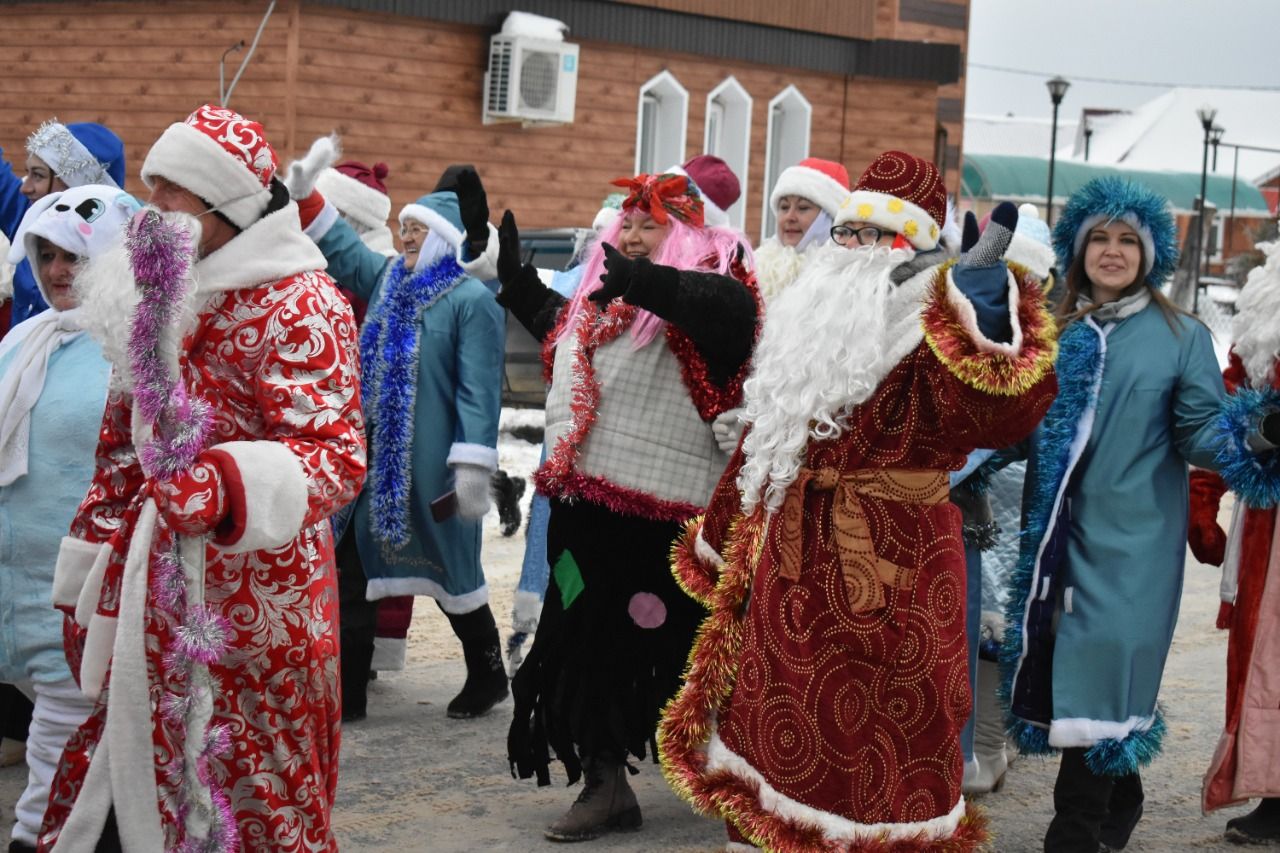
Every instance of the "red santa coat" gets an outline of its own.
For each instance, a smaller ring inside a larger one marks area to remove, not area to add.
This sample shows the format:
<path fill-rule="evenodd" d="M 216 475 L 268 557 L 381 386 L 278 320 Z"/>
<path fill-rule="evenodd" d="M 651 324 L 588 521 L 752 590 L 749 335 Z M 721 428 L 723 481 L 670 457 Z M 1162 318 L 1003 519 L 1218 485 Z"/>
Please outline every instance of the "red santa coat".
<path fill-rule="evenodd" d="M 1226 555 L 1228 580 L 1217 626 L 1228 630 L 1225 724 L 1202 787 L 1202 809 L 1207 812 L 1244 802 L 1252 798 L 1280 796 L 1280 711 L 1280 621 L 1280 542 L 1275 535 L 1277 508 L 1257 508 L 1246 505 L 1246 496 L 1237 495 L 1238 503 Z M 1226 487 L 1217 473 L 1197 471 L 1192 474 L 1192 516 L 1216 517 L 1218 500 Z M 1258 387 L 1259 383 L 1251 380 L 1239 355 L 1233 351 L 1223 378 L 1230 395 L 1246 387 Z M 1280 365 L 1273 365 L 1270 377 L 1252 377 L 1280 390 Z M 1231 597 L 1230 576 L 1235 578 L 1234 601 Z M 1258 317 L 1263 322 L 1274 323 L 1274 316 Z"/>
<path fill-rule="evenodd" d="M 215 413 L 209 446 L 223 471 L 231 524 L 212 539 L 180 539 L 187 563 L 204 561 L 204 600 L 229 623 L 228 651 L 208 668 L 214 684 L 211 725 L 226 727 L 231 749 L 210 761 L 211 784 L 227 796 L 242 851 L 338 850 L 328 821 L 336 790 L 340 722 L 336 577 L 328 516 L 356 495 L 365 471 L 355 324 L 349 307 L 323 269 L 325 260 L 301 231 L 292 205 L 251 226 L 196 266 L 198 318 L 179 349 L 178 370 L 191 395 L 209 401 Z M 93 715 L 70 741 L 57 774 L 41 840 L 41 850 L 91 851 L 112 806 L 125 850 L 170 850 L 187 840 L 191 791 L 183 786 L 184 747 L 201 734 L 173 725 L 159 710 L 167 700 L 187 690 L 167 654 L 177 625 L 155 599 L 153 560 L 173 545 L 175 533 L 158 516 L 134 447 L 144 439 L 128 393 L 110 397 L 101 432 L 96 475 L 60 552 L 54 596 L 68 615 L 68 655 L 86 693 L 99 696 Z"/>
<path fill-rule="evenodd" d="M 986 837 L 981 821 L 967 815 L 960 790 L 963 762 L 958 736 L 971 706 L 965 634 L 965 561 L 959 510 L 947 501 L 947 471 L 959 469 L 973 447 L 1005 447 L 1031 432 L 1057 392 L 1052 367 L 1056 333 L 1034 278 L 1019 270 L 1020 299 L 1014 291 L 1016 346 L 999 347 L 978 335 L 971 309 L 942 269 L 931 276 L 921 323 L 871 397 L 850 412 L 847 429 L 835 440 L 809 442 L 804 470 L 771 523 L 760 509 L 743 517 L 736 480 L 743 458 L 740 449 L 725 474 L 704 518 L 693 520 L 674 557 L 677 576 L 712 609 L 691 658 L 687 686 L 667 710 L 659 736 L 664 768 L 676 789 L 700 810 L 721 814 L 750 842 L 773 851 L 973 849 Z"/>

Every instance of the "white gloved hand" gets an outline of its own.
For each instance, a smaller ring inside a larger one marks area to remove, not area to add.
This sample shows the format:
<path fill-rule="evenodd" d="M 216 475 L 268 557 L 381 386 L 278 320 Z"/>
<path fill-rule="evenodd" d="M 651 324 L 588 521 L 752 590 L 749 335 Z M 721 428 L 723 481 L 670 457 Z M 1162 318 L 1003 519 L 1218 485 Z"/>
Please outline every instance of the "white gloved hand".
<path fill-rule="evenodd" d="M 453 466 L 455 474 L 455 489 L 457 497 L 458 514 L 462 519 L 475 520 L 482 518 L 489 511 L 491 500 L 491 472 L 487 467 L 465 463 L 458 463 Z"/>
<path fill-rule="evenodd" d="M 315 189 L 320 174 L 335 163 L 342 153 L 341 141 L 336 133 L 315 139 L 305 157 L 293 161 L 289 164 L 282 179 L 292 198 L 298 200 L 307 198 Z"/>
<path fill-rule="evenodd" d="M 712 425 L 713 435 L 719 447 L 723 452 L 731 454 L 736 448 L 742 435 L 743 427 L 740 417 L 743 412 L 743 408 L 735 408 L 726 411 L 717 416 Z"/>

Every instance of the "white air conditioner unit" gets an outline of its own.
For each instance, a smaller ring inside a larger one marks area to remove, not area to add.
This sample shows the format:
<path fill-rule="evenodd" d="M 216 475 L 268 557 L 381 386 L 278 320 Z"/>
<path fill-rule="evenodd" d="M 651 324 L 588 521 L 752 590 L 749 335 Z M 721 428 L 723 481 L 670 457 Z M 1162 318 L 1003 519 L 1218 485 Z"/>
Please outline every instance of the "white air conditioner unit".
<path fill-rule="evenodd" d="M 529 124 L 573 122 L 575 109 L 579 46 L 569 43 L 501 34 L 491 37 L 489 64 L 484 80 L 485 99 L 482 118 L 486 124 L 501 121 L 520 121 Z"/>

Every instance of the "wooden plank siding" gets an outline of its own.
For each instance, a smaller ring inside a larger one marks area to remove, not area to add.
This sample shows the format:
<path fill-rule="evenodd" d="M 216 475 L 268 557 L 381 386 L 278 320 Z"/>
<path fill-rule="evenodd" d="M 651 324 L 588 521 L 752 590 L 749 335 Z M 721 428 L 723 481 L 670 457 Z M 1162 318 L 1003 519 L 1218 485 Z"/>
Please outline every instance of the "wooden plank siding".
<path fill-rule="evenodd" d="M 925 157 L 933 156 L 938 98 L 956 89 L 923 82 L 852 77 L 684 54 L 666 54 L 605 42 L 579 40 L 580 56 L 575 123 L 526 129 L 517 124 L 482 124 L 481 101 L 490 32 L 478 27 L 386 14 L 361 13 L 294 0 L 280 0 L 229 105 L 264 124 L 283 163 L 303 152 L 316 136 L 338 131 L 349 159 L 387 162 L 394 211 L 429 190 L 450 162 L 474 162 L 486 182 L 494 222 L 510 206 L 525 229 L 589 224 L 613 178 L 631 174 L 634 163 L 639 88 L 654 75 L 669 70 L 689 92 L 686 157 L 702 152 L 707 94 L 732 74 L 752 98 L 751 155 L 746 184 L 746 232 L 755 238 L 760 227 L 769 100 L 793 84 L 813 106 L 810 154 L 844 162 L 855 177 L 881 149 L 900 148 Z M 42 120 L 55 115 L 64 122 L 100 120 L 126 141 L 130 190 L 146 195 L 137 174 L 148 148 L 165 127 L 201 103 L 218 99 L 218 57 L 237 40 L 251 41 L 266 5 L 258 0 L 172 0 L 160 3 L 100 2 L 24 3 L 6 6 L 0 44 L 0 145 L 21 174 L 25 136 Z M 895 22 L 896 34 L 879 33 L 883 12 L 897 13 L 897 0 L 875 0 L 877 38 L 903 38 L 904 22 Z M 227 56 L 227 81 L 233 78 L 243 52 Z M 30 47 L 30 32 L 50 34 L 41 47 Z M 949 141 L 959 143 L 958 126 Z"/>
<path fill-rule="evenodd" d="M 789 0 L 782 2 L 775 0 L 613 0 L 617 2 L 711 17 L 716 17 L 851 38 L 871 39 L 875 37 L 877 6 L 883 0 L 845 0 L 835 3 L 830 0 Z"/>
<path fill-rule="evenodd" d="M 955 154 L 946 156 L 945 179 L 949 192 L 958 195 L 962 169 L 963 145 L 963 121 L 967 60 L 968 25 L 970 10 L 969 0 L 900 0 L 898 11 L 900 16 L 895 28 L 895 37 L 904 40 L 958 44 L 962 52 L 962 76 L 954 83 L 938 87 L 937 96 L 944 108 L 937 117 L 937 122 L 946 128 L 948 149 Z"/>

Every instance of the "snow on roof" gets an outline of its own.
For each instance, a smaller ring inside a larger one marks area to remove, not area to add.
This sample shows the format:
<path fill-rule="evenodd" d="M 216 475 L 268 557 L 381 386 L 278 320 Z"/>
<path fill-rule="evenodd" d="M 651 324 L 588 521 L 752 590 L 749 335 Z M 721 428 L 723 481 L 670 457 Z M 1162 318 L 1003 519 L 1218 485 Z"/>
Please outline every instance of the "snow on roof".
<path fill-rule="evenodd" d="M 1090 116 L 1091 136 L 1089 162 L 1138 170 L 1199 172 L 1202 166 L 1204 130 L 1196 113 L 1205 104 L 1218 110 L 1213 123 L 1225 129 L 1223 142 L 1276 148 L 1280 148 L 1280 91 L 1186 88 L 1174 88 L 1129 112 Z M 1280 152 L 1243 151 L 1239 152 L 1239 177 L 1255 183 L 1280 167 Z M 1210 150 L 1209 172 L 1231 177 L 1236 149 L 1220 145 L 1215 171 Z M 1083 160 L 1083 132 L 1058 149 L 1058 157 Z"/>
<path fill-rule="evenodd" d="M 1051 142 L 1051 118 L 1032 117 L 965 115 L 964 124 L 964 148 L 967 153 L 1045 157 L 1049 151 Z M 1058 127 L 1058 141 L 1069 140 L 1076 132 L 1075 121 L 1064 121 L 1060 115 Z"/>

